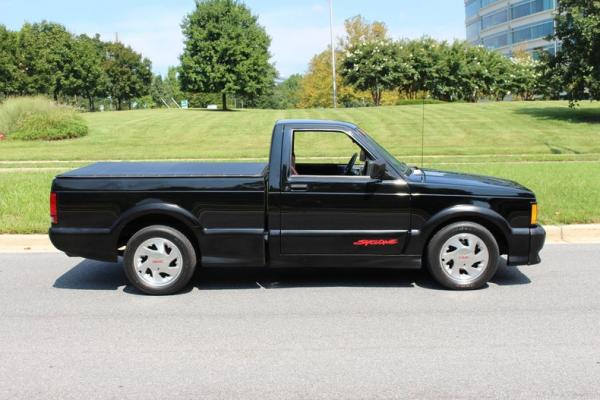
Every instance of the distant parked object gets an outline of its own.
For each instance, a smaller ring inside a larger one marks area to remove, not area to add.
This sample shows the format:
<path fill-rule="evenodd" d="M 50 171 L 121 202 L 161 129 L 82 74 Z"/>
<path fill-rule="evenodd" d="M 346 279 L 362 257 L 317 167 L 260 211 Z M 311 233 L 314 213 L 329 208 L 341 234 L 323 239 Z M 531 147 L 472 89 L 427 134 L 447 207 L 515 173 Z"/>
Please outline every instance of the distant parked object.
<path fill-rule="evenodd" d="M 207 106 L 207 109 L 210 110 L 218 110 L 218 106 L 213 104 L 211 104 Z"/>

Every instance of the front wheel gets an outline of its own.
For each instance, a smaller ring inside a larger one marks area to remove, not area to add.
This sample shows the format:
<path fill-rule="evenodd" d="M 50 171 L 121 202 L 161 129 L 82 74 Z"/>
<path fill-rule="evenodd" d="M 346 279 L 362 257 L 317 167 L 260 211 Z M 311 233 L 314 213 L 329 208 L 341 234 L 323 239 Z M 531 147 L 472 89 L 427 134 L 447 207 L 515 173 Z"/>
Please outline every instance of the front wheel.
<path fill-rule="evenodd" d="M 124 257 L 124 271 L 130 282 L 138 289 L 146 294 L 157 295 L 167 295 L 175 293 L 182 289 L 190 280 L 194 272 L 197 260 L 196 253 L 192 244 L 186 236 L 176 229 L 166 226 L 157 225 L 144 228 L 133 235 L 127 244 Z"/>
<path fill-rule="evenodd" d="M 484 227 L 478 224 L 470 222 L 458 222 L 444 227 L 434 235 L 429 244 L 427 251 L 427 265 L 430 272 L 437 282 L 447 288 L 457 290 L 464 290 L 481 288 L 494 276 L 498 268 L 499 254 L 498 245 L 493 235 Z"/>

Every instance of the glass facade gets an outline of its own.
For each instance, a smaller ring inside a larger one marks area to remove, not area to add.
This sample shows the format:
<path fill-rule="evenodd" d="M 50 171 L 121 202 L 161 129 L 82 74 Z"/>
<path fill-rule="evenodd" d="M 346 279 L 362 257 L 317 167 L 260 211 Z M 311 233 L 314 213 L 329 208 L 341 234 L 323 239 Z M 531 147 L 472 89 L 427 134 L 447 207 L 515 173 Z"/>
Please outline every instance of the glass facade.
<path fill-rule="evenodd" d="M 484 46 L 489 48 L 494 49 L 506 46 L 509 44 L 509 37 L 508 33 L 503 33 L 485 38 L 484 37 L 482 41 Z"/>
<path fill-rule="evenodd" d="M 475 16 L 479 11 L 479 10 L 499 1 L 500 0 L 469 0 L 465 2 L 465 7 L 466 17 L 469 18 Z"/>
<path fill-rule="evenodd" d="M 513 20 L 529 16 L 530 15 L 549 10 L 553 10 L 555 5 L 555 0 L 526 0 L 521 2 L 491 13 L 483 15 L 480 19 L 481 29 L 484 30 L 508 22 L 509 20 Z"/>
<path fill-rule="evenodd" d="M 508 22 L 508 9 L 504 9 L 499 11 L 486 15 L 481 18 L 481 29 L 488 29 L 493 26 Z"/>
<path fill-rule="evenodd" d="M 468 41 L 473 42 L 474 42 L 478 41 L 480 32 L 480 25 L 481 25 L 479 21 L 474 22 L 476 23 L 472 23 L 468 25 L 467 24 L 466 36 Z"/>
<path fill-rule="evenodd" d="M 553 34 L 554 30 L 554 21 L 550 20 L 538 24 L 522 27 L 517 28 L 512 31 L 512 43 L 517 43 L 534 39 L 545 38 Z"/>
<path fill-rule="evenodd" d="M 553 13 L 557 0 L 523 0 L 519 1 L 499 0 L 466 0 L 465 3 L 467 40 L 475 44 L 482 44 L 487 47 L 500 50 L 504 53 L 510 53 L 514 49 L 513 45 L 531 41 L 535 42 L 524 46 L 530 46 L 528 50 L 532 51 L 535 45 L 539 50 L 540 42 L 552 36 L 554 29 L 554 17 Z M 543 46 L 554 48 L 554 45 L 550 46 Z"/>
<path fill-rule="evenodd" d="M 547 10 L 554 9 L 555 5 L 553 0 L 526 0 L 522 2 L 515 4 L 511 6 L 511 19 L 516 19 Z"/>
<path fill-rule="evenodd" d="M 482 0 L 471 0 L 465 4 L 465 10 L 467 19 L 468 18 L 475 16 L 478 12 L 481 7 L 481 3 L 479 2 Z"/>

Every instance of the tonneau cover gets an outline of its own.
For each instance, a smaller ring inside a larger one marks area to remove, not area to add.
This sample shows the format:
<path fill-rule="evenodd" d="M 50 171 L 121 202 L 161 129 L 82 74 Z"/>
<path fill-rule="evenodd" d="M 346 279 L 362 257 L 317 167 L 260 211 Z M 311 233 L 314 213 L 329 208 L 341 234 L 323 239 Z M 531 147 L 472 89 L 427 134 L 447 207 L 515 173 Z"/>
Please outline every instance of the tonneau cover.
<path fill-rule="evenodd" d="M 113 177 L 117 178 L 138 177 L 148 178 L 159 177 L 259 177 L 264 175 L 267 167 L 267 163 L 205 163 L 183 162 L 103 162 L 97 163 L 59 175 L 59 178 L 88 178 L 92 177 L 105 178 L 109 178 Z"/>

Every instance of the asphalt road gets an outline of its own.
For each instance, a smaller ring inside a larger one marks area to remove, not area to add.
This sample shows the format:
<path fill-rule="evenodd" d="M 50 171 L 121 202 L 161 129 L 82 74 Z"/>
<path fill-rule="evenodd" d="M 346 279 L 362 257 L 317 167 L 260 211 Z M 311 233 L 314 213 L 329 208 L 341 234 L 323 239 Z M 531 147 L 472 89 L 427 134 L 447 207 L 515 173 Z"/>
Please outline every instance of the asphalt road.
<path fill-rule="evenodd" d="M 119 265 L 71 259 L 59 254 L 0 254 L 0 399 L 181 399 L 277 399 L 466 398 L 548 399 L 553 398 L 600 398 L 600 245 L 547 245 L 542 265 L 516 268 L 503 267 L 489 287 L 475 292 L 452 292 L 439 289 L 424 271 L 202 271 L 184 294 L 170 297 L 144 297 L 128 286 Z"/>

